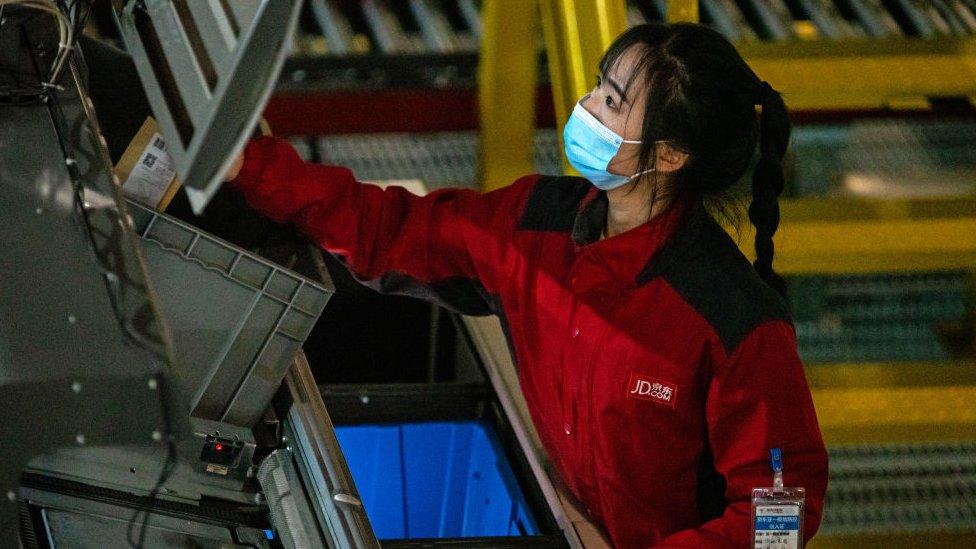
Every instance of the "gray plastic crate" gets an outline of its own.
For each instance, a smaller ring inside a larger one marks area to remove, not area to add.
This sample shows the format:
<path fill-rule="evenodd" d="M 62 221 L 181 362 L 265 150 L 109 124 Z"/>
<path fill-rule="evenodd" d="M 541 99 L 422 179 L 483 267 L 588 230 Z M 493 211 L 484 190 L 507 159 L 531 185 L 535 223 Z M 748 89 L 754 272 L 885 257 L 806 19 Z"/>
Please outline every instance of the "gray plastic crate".
<path fill-rule="evenodd" d="M 136 231 L 142 238 L 144 256 L 151 279 L 172 334 L 177 357 L 186 372 L 186 386 L 191 398 L 191 416 L 248 427 L 258 421 L 278 387 L 292 360 L 312 329 L 333 291 L 175 219 L 130 201 L 128 207 Z"/>

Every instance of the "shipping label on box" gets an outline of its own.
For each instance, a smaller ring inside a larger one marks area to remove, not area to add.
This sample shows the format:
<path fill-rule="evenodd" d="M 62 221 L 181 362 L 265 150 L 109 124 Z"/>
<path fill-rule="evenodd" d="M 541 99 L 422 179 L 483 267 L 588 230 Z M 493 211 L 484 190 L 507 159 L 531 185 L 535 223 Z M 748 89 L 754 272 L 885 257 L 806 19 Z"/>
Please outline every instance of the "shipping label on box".
<path fill-rule="evenodd" d="M 148 117 L 132 140 L 115 167 L 115 173 L 121 183 L 123 193 L 128 197 L 158 211 L 164 211 L 181 185 L 176 177 L 173 160 L 168 152 L 165 140 L 159 132 L 155 121 L 152 117 Z"/>

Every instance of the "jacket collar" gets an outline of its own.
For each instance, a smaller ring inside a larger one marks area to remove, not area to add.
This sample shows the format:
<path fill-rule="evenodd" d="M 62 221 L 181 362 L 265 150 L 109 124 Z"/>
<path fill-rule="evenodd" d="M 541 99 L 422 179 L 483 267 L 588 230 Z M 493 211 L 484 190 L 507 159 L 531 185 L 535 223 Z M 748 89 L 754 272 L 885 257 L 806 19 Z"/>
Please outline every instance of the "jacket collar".
<path fill-rule="evenodd" d="M 686 255 L 697 240 L 710 217 L 699 202 L 675 202 L 664 211 L 646 223 L 619 235 L 604 240 L 600 240 L 606 223 L 609 203 L 605 192 L 593 188 L 581 201 L 570 236 L 579 249 L 589 248 L 608 269 L 640 286 L 663 274 L 680 258 Z"/>
<path fill-rule="evenodd" d="M 584 196 L 577 213 L 572 231 L 572 239 L 577 246 L 585 246 L 599 241 L 606 223 L 608 208 L 608 200 L 605 192 L 593 188 Z"/>

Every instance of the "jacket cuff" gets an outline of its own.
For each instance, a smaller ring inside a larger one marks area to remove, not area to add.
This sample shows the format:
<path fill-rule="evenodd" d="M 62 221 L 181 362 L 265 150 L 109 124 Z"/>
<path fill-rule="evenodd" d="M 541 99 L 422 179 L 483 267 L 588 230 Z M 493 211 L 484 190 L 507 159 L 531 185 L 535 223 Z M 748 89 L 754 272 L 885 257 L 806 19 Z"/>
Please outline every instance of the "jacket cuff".
<path fill-rule="evenodd" d="M 273 156 L 273 150 L 277 144 L 277 138 L 270 136 L 262 136 L 249 141 L 244 150 L 244 162 L 236 178 L 228 183 L 231 187 L 241 190 L 253 190 L 261 184 L 263 172 Z"/>

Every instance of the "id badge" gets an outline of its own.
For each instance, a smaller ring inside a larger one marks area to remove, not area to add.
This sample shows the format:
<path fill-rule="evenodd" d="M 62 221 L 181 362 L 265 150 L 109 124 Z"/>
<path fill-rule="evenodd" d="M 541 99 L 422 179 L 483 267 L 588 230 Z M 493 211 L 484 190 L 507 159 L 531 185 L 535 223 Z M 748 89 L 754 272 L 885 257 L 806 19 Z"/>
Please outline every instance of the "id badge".
<path fill-rule="evenodd" d="M 754 488 L 752 492 L 752 535 L 754 549 L 803 549 L 803 519 L 805 499 L 805 489 L 801 487 L 784 487 L 783 476 L 783 457 L 780 448 L 771 448 L 770 453 L 770 463 L 773 474 L 773 487 Z"/>
<path fill-rule="evenodd" d="M 752 492 L 752 517 L 754 549 L 803 549 L 803 521 L 805 494 L 804 488 L 787 487 L 783 488 L 765 487 L 767 488 L 754 488 Z"/>

